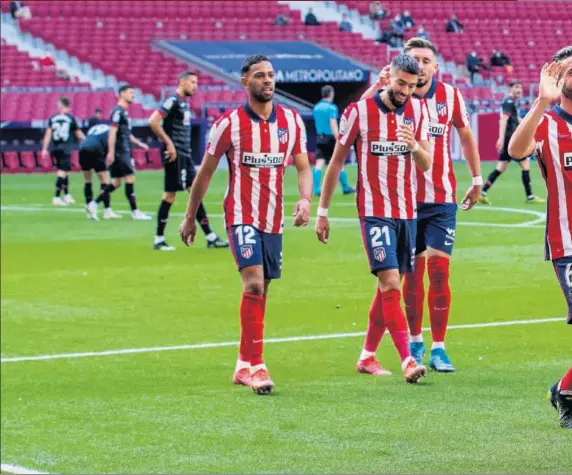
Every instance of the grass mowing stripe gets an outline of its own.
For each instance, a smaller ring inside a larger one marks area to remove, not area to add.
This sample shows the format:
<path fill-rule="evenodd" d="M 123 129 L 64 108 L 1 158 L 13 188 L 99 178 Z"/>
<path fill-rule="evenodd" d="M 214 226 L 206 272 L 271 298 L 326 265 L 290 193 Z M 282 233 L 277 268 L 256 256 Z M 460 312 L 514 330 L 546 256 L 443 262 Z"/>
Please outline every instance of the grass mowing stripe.
<path fill-rule="evenodd" d="M 94 352 L 72 353 L 16 357 L 5 357 L 0 360 L 1 363 L 7 363 L 29 361 L 37 361 L 59 359 L 64 359 L 96 357 L 169 351 L 202 349 L 207 348 L 214 348 L 234 346 L 238 346 L 238 342 L 234 341 L 228 342 L 208 343 L 155 347 L 123 349 Z M 533 324 L 557 322 L 562 322 L 564 318 L 560 317 L 558 318 L 536 319 L 469 324 L 455 325 L 448 326 L 448 330 L 482 328 Z M 350 333 L 340 333 L 302 336 L 275 338 L 264 339 L 264 344 L 336 339 L 364 336 L 365 332 L 352 332 Z M 429 328 L 423 328 L 424 331 L 429 331 Z"/>

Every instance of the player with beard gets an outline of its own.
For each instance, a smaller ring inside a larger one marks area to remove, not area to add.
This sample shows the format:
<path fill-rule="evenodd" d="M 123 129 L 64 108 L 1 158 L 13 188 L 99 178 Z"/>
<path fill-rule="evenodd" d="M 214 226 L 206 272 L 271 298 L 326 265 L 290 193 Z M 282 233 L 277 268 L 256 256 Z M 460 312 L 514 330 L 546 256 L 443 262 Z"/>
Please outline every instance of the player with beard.
<path fill-rule="evenodd" d="M 191 112 L 187 101 L 196 91 L 198 84 L 198 77 L 196 73 L 191 71 L 185 71 L 179 75 L 177 89 L 175 93 L 168 96 L 163 102 L 159 110 L 153 112 L 149 120 L 151 129 L 163 143 L 162 149 L 164 160 L 164 191 L 157 217 L 157 228 L 153 248 L 162 251 L 172 251 L 176 248 L 166 243 L 164 236 L 164 231 L 167 224 L 170 209 L 176 198 L 176 191 L 190 190 L 193 180 L 196 175 L 191 152 Z M 208 248 L 221 248 L 229 246 L 228 242 L 221 239 L 212 231 L 205 208 L 201 202 L 197 212 L 197 218 L 206 237 Z"/>
<path fill-rule="evenodd" d="M 524 157 L 517 160 L 510 156 L 508 149 L 509 142 L 511 137 L 521 120 L 520 115 L 520 99 L 523 94 L 523 87 L 519 81 L 514 80 L 510 84 L 510 93 L 504 100 L 502 104 L 499 125 L 499 137 L 496 144 L 497 151 L 499 152 L 499 159 L 496 167 L 489 175 L 484 185 L 479 203 L 487 205 L 491 204 L 488 195 L 489 190 L 502 173 L 506 171 L 510 162 L 514 160 L 518 163 L 522 170 L 522 181 L 526 197 L 526 204 L 544 203 L 546 201 L 535 196 L 532 191 L 530 175 L 530 157 Z"/>
<path fill-rule="evenodd" d="M 312 185 L 312 176 L 306 149 L 306 134 L 304 124 L 299 114 L 272 101 L 275 87 L 275 72 L 267 57 L 257 54 L 248 58 L 243 62 L 241 83 L 248 96 L 247 103 L 226 113 L 214 123 L 201 167 L 192 185 L 186 215 L 180 227 L 181 238 L 186 245 L 193 244 L 195 236 L 197 212 L 222 155 L 226 155 L 229 168 L 229 185 L 224 201 L 224 215 L 234 257 L 242 279 L 243 294 L 240 309 L 241 332 L 239 356 L 233 378 L 233 383 L 249 386 L 258 394 L 270 394 L 274 387 L 263 358 L 263 333 L 269 282 L 280 277 L 282 265 L 282 244 L 284 192 L 284 173 L 287 158 L 292 155 L 297 168 L 300 199 L 295 208 L 294 226 L 306 226 L 309 220 Z"/>
<path fill-rule="evenodd" d="M 545 64 L 541 73 L 538 96 L 531 109 L 515 131 L 508 146 L 509 155 L 517 159 L 535 154 L 548 191 L 547 219 L 545 242 L 546 260 L 551 260 L 568 306 L 568 315 L 567 322 L 572 325 L 572 45 L 562 49 L 555 54 L 550 65 Z M 572 429 L 572 367 L 563 378 L 551 387 L 549 393 L 552 404 L 558 412 L 561 427 Z M 560 98 L 560 104 L 552 106 Z"/>
<path fill-rule="evenodd" d="M 417 227 L 416 258 L 414 271 L 405 275 L 403 292 L 406 312 L 411 334 L 410 343 L 411 353 L 418 363 L 422 365 L 425 349 L 422 334 L 423 311 L 425 297 L 424 274 L 427 267 L 429 279 L 428 304 L 432 337 L 432 345 L 429 366 L 438 372 L 451 372 L 455 370 L 445 350 L 445 339 L 449 318 L 451 299 L 449 280 L 450 260 L 455 240 L 456 228 L 456 181 L 450 149 L 450 142 L 453 126 L 457 130 L 472 179 L 472 184 L 462 202 L 462 209 L 470 210 L 479 198 L 482 183 L 479 154 L 474 136 L 469 125 L 469 119 L 463 98 L 459 89 L 437 80 L 435 76 L 438 70 L 435 46 L 429 41 L 419 38 L 412 38 L 405 44 L 404 53 L 417 61 L 420 69 L 419 80 L 414 95 L 426 105 L 429 116 L 429 133 L 431 141 L 432 168 L 427 171 L 417 170 Z M 387 82 L 387 67 L 382 70 L 378 83 L 363 96 L 370 96 Z"/>
<path fill-rule="evenodd" d="M 407 320 L 401 308 L 401 275 L 412 270 L 415 258 L 416 215 L 415 190 L 415 167 L 427 172 L 431 166 L 427 113 L 423 102 L 412 97 L 419 80 L 419 66 L 413 57 L 399 54 L 391 63 L 388 86 L 370 98 L 349 105 L 341 120 L 339 137 L 325 177 L 316 220 L 316 231 L 319 241 L 328 243 L 330 229 L 328 210 L 338 177 L 351 146 L 355 146 L 358 168 L 357 204 L 364 245 L 372 274 L 377 278 L 376 294 L 369 313 L 369 323 L 364 347 L 357 364 L 357 371 L 379 376 L 392 374 L 380 366 L 375 355 L 383 334 L 388 329 L 402 361 L 401 366 L 406 382 L 413 383 L 426 374 L 425 367 L 417 363 L 411 354 L 408 342 Z"/>

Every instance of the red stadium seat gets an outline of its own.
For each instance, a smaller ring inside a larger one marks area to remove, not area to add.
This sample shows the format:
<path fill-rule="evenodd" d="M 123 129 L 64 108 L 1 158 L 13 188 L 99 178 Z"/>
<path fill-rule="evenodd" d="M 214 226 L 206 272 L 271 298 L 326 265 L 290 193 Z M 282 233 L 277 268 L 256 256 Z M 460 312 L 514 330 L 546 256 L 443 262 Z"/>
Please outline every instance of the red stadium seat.
<path fill-rule="evenodd" d="M 2 171 L 6 173 L 15 173 L 20 171 L 20 165 L 17 152 L 7 151 L 2 153 L 3 157 L 2 161 L 3 169 Z"/>
<path fill-rule="evenodd" d="M 36 167 L 35 152 L 31 151 L 21 151 L 20 154 L 20 158 L 23 169 L 26 173 L 31 173 L 35 171 Z"/>
<path fill-rule="evenodd" d="M 149 163 L 150 168 L 161 168 L 162 166 L 162 158 L 160 149 L 156 148 L 152 148 L 148 151 Z"/>

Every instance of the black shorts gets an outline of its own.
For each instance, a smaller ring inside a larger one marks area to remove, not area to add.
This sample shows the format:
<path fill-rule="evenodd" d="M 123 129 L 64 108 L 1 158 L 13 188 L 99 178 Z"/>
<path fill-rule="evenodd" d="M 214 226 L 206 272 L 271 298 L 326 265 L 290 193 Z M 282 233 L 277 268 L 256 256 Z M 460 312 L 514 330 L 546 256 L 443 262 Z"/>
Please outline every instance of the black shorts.
<path fill-rule="evenodd" d="M 52 159 L 56 162 L 56 166 L 57 170 L 65 171 L 68 172 L 72 170 L 72 165 L 71 152 L 66 150 L 52 150 L 51 155 Z"/>
<path fill-rule="evenodd" d="M 195 171 L 194 166 L 190 157 L 187 158 L 179 156 L 174 162 L 164 162 L 164 192 L 173 192 L 184 191 L 190 187 L 195 177 Z"/>
<path fill-rule="evenodd" d="M 123 178 L 127 176 L 135 174 L 135 168 L 133 159 L 126 157 L 116 157 L 109 169 L 112 178 Z"/>
<path fill-rule="evenodd" d="M 324 135 L 322 134 L 317 136 L 316 145 L 316 159 L 322 159 L 329 163 L 333 154 L 336 142 L 336 138 L 332 135 Z"/>
<path fill-rule="evenodd" d="M 508 162 L 513 161 L 517 162 L 521 162 L 525 160 L 530 157 L 519 158 L 521 159 L 516 159 L 510 156 L 508 152 L 508 148 L 506 147 L 501 150 L 501 151 L 499 155 L 499 161 L 503 161 Z"/>
<path fill-rule="evenodd" d="M 93 170 L 97 173 L 103 172 L 107 170 L 106 161 L 105 155 L 102 155 L 100 151 L 92 150 L 79 150 L 79 164 L 82 171 L 88 171 Z"/>

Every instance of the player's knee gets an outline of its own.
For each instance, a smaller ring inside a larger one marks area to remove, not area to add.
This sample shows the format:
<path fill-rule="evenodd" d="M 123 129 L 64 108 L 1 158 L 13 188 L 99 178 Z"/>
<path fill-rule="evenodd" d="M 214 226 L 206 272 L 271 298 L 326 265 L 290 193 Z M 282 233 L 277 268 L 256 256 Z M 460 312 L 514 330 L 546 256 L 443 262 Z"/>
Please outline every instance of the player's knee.
<path fill-rule="evenodd" d="M 263 296 L 265 293 L 265 288 L 264 281 L 259 279 L 248 279 L 244 282 L 243 287 L 244 292 L 249 293 L 260 296 Z"/>
<path fill-rule="evenodd" d="M 400 290 L 400 278 L 398 272 L 394 275 L 389 276 L 385 276 L 379 279 L 379 289 L 383 292 L 394 290 Z"/>
<path fill-rule="evenodd" d="M 176 200 L 176 194 L 174 193 L 168 192 L 164 192 L 163 195 L 163 200 L 171 204 L 173 204 Z"/>

